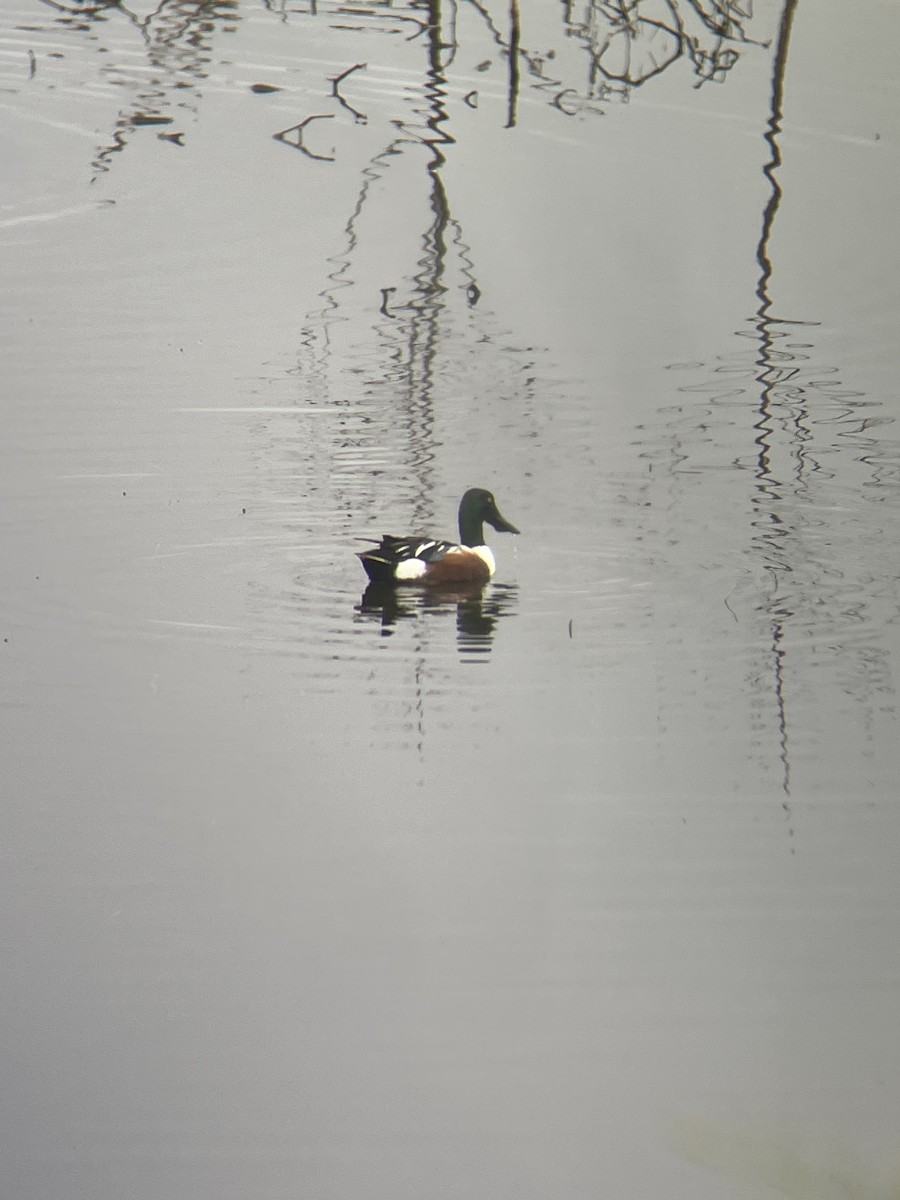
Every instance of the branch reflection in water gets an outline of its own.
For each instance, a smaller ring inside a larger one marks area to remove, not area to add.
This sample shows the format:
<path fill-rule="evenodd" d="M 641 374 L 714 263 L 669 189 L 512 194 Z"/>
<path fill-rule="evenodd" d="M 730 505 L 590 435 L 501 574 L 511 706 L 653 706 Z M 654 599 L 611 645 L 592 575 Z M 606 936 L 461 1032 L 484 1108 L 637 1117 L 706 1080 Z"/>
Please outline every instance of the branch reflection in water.
<path fill-rule="evenodd" d="M 527 44 L 519 0 L 511 0 L 501 23 L 481 0 L 423 0 L 403 5 L 360 3 L 351 8 L 335 0 L 307 0 L 288 5 L 282 0 L 265 0 L 264 9 L 286 27 L 323 26 L 339 38 L 381 33 L 410 43 L 427 41 L 432 65 L 438 61 L 445 72 L 455 61 L 463 38 L 486 33 L 496 47 L 497 61 L 488 58 L 476 68 L 483 77 L 474 88 L 472 75 L 459 75 L 468 108 L 479 109 L 479 96 L 497 77 L 505 94 L 504 126 L 514 128 L 522 118 L 520 102 L 525 82 L 530 98 L 547 103 L 568 118 L 603 114 L 605 104 L 627 102 L 632 92 L 680 63 L 689 63 L 696 87 L 725 80 L 747 45 L 762 45 L 748 35 L 752 9 L 745 1 L 727 0 L 708 7 L 698 3 L 660 5 L 650 0 L 565 0 L 558 28 L 564 39 L 556 48 L 542 50 Z M 98 70 L 102 82 L 128 93 L 106 141 L 97 148 L 92 164 L 96 177 L 106 171 L 142 127 L 165 126 L 156 136 L 182 148 L 219 67 L 215 43 L 249 15 L 236 0 L 164 0 L 144 15 L 112 0 L 81 4 L 74 0 L 43 0 L 57 15 L 56 24 L 77 34 L 89 33 L 103 55 Z M 338 114 L 315 109 L 272 135 L 321 163 L 335 161 L 328 149 L 306 144 L 304 131 L 313 123 Z M 365 125 L 368 116 L 349 101 L 340 86 L 347 75 L 365 65 L 359 62 L 328 78 L 330 93 L 323 90 L 320 102 L 334 101 L 355 125 Z M 257 80 L 247 80 L 247 96 L 269 95 L 282 89 Z M 131 39 L 136 30 L 142 51 L 136 58 Z"/>
<path fill-rule="evenodd" d="M 876 720 L 893 706 L 888 629 L 900 611 L 900 590 L 893 564 L 885 559 L 884 547 L 892 543 L 900 492 L 900 447 L 883 406 L 843 382 L 837 367 L 816 362 L 815 322 L 777 316 L 771 292 L 775 271 L 769 245 L 783 193 L 777 174 L 782 161 L 779 140 L 790 31 L 796 0 L 784 7 L 774 62 L 770 118 L 764 136 L 770 155 L 762 170 L 769 188 L 756 255 L 759 266 L 756 314 L 735 335 L 753 344 L 749 348 L 716 355 L 705 363 L 673 364 L 671 370 L 702 374 L 700 381 L 677 386 L 682 400 L 662 411 L 662 427 L 641 431 L 642 457 L 653 467 L 652 488 L 668 494 L 659 504 L 669 513 L 671 543 L 678 551 L 672 574 L 685 568 L 683 533 L 710 523 L 710 471 L 746 471 L 752 486 L 737 497 L 748 522 L 746 541 L 734 549 L 746 562 L 722 601 L 737 623 L 751 626 L 744 680 L 751 693 L 751 727 L 755 753 L 761 763 L 776 758 L 788 834 L 794 836 L 791 790 L 795 755 L 807 767 L 830 726 L 867 731 L 856 751 L 864 756 Z M 701 556 L 702 570 L 715 565 Z"/>

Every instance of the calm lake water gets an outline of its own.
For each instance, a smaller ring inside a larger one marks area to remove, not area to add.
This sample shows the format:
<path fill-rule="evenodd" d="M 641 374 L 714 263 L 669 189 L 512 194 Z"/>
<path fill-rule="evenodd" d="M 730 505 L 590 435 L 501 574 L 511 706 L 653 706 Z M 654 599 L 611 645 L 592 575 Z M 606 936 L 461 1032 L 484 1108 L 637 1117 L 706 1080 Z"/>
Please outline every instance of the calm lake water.
<path fill-rule="evenodd" d="M 900 1197 L 898 575 L 900 311 L 898 22 L 878 0 L 484 2 L 7 0 L 0 13 L 0 329 L 3 433 L 0 438 L 3 1008 L 0 1195 L 16 1200 L 732 1200 Z M 454 536 L 460 494 L 487 485 L 522 536 L 495 535 L 496 580 L 476 596 L 366 593 L 357 539 L 389 532 Z"/>

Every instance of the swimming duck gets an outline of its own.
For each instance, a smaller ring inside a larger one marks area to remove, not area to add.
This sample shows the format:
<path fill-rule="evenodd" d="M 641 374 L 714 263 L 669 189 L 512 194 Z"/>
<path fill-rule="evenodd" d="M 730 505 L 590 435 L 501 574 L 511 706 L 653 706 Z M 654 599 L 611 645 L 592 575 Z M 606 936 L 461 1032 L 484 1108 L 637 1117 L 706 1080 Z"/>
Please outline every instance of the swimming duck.
<path fill-rule="evenodd" d="M 495 572 L 494 553 L 484 544 L 483 523 L 487 522 L 497 531 L 518 534 L 519 530 L 501 515 L 491 492 L 482 488 L 472 488 L 465 492 L 458 508 L 459 543 L 423 537 L 398 537 L 386 535 L 371 549 L 358 554 L 369 579 L 376 583 L 421 584 L 432 586 L 450 586 L 463 583 L 486 583 Z"/>

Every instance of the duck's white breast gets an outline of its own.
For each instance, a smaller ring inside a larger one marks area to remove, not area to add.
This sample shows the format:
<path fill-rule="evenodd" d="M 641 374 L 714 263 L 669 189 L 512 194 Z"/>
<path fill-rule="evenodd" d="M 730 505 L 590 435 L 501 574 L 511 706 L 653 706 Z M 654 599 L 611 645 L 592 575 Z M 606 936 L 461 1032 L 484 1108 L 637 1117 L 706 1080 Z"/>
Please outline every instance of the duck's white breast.
<path fill-rule="evenodd" d="M 471 550 L 481 558 L 486 564 L 491 575 L 494 574 L 496 565 L 494 556 L 490 548 L 485 545 L 471 547 Z"/>

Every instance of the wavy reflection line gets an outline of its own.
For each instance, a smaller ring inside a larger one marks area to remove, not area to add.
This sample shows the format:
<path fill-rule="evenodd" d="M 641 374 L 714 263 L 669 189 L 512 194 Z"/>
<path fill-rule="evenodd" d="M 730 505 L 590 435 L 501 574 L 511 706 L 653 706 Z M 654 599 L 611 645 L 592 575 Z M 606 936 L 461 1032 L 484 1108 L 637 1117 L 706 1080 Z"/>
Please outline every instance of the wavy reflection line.
<path fill-rule="evenodd" d="M 321 381 L 325 379 L 331 355 L 331 327 L 337 323 L 348 323 L 350 318 L 341 314 L 339 292 L 353 287 L 355 282 L 351 274 L 353 261 L 359 242 L 358 227 L 372 188 L 381 181 L 391 166 L 391 161 L 399 152 L 400 145 L 409 139 L 397 138 L 371 158 L 361 171 L 362 181 L 354 206 L 344 226 L 346 241 L 342 250 L 326 259 L 335 268 L 326 275 L 328 283 L 319 293 L 324 305 L 320 310 L 309 313 L 301 337 L 301 345 L 308 350 L 316 366 L 316 373 Z M 315 344 L 317 330 L 320 334 L 321 346 L 317 352 Z"/>
<path fill-rule="evenodd" d="M 448 120 L 446 104 L 447 87 L 443 58 L 444 46 L 441 0 L 429 0 L 428 56 L 425 76 L 423 117 L 426 131 L 421 140 L 430 154 L 426 167 L 430 184 L 429 205 L 433 220 L 422 236 L 422 251 L 413 280 L 413 295 L 407 306 L 409 315 L 406 351 L 407 411 L 411 419 L 410 432 L 419 465 L 417 495 L 415 501 L 416 518 L 422 522 L 433 518 L 431 498 L 434 492 L 435 365 L 441 341 L 441 320 L 445 308 L 447 251 L 447 231 L 451 212 L 440 170 L 446 161 L 443 147 L 454 142 L 446 127 Z"/>
<path fill-rule="evenodd" d="M 758 448 L 754 505 L 763 523 L 754 522 L 775 587 L 772 603 L 771 648 L 776 725 L 778 733 L 784 810 L 791 839 L 794 835 L 793 818 L 790 806 L 791 770 L 785 678 L 788 666 L 785 619 L 793 615 L 780 596 L 782 574 L 791 570 L 788 542 L 793 532 L 780 514 L 783 486 L 773 473 L 772 464 L 777 428 L 775 412 L 779 391 L 795 374 L 774 349 L 777 338 L 787 335 L 772 326 L 805 324 L 794 321 L 788 322 L 771 316 L 772 303 L 769 288 L 774 270 L 769 249 L 776 215 L 783 195 L 778 173 L 783 161 L 779 138 L 783 125 L 785 80 L 791 31 L 798 0 L 784 0 L 774 55 L 769 119 L 763 137 L 770 151 L 762 171 L 771 191 L 764 209 L 756 259 L 761 271 L 755 290 L 759 303 L 755 321 L 759 342 L 756 380 L 761 386 L 754 440 Z M 794 446 L 793 493 L 805 488 L 804 447 L 811 439 L 805 402 L 801 402 L 788 417 L 788 443 Z"/>
<path fill-rule="evenodd" d="M 760 271 L 756 292 L 760 305 L 757 314 L 759 321 L 763 323 L 773 305 L 768 291 L 773 269 L 769 248 L 774 222 L 783 194 L 778 175 L 783 159 L 779 138 L 782 130 L 785 78 L 792 26 L 799 0 L 785 0 L 778 32 L 773 67 L 770 115 L 763 137 L 771 155 L 762 169 L 770 189 L 770 195 L 763 212 L 761 236 L 757 247 L 756 258 Z"/>

